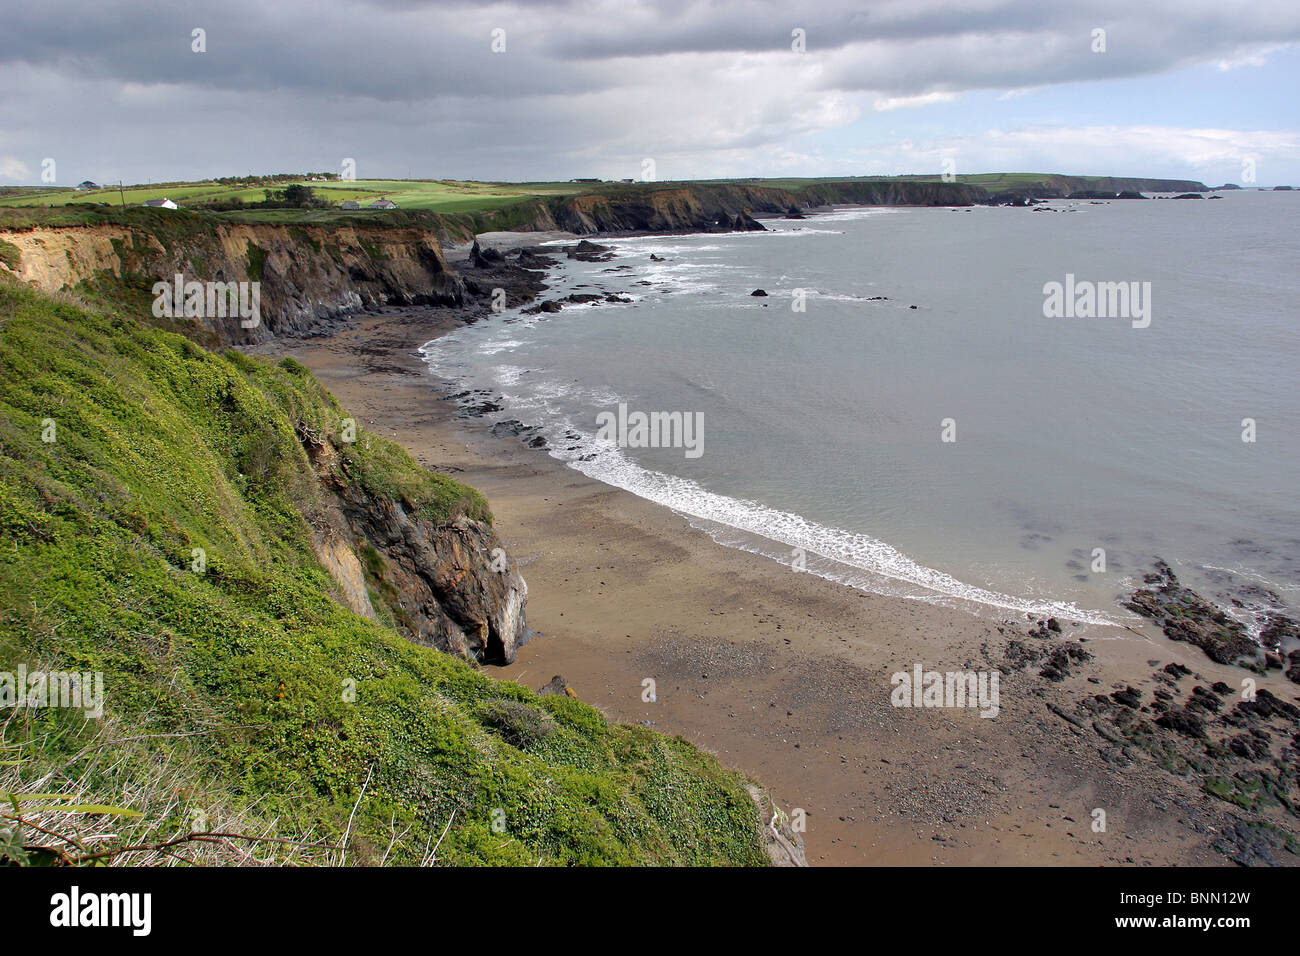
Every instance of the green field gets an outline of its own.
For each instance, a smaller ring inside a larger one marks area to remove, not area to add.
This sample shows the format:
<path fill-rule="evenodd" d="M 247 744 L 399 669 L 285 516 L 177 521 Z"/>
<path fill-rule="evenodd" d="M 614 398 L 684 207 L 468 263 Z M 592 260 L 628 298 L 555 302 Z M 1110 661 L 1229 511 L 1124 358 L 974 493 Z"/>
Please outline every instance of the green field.
<path fill-rule="evenodd" d="M 301 185 L 312 187 L 320 198 L 336 203 L 352 200 L 364 206 L 380 198 L 390 199 L 401 208 L 449 213 L 485 211 L 511 205 L 535 196 L 548 195 L 567 195 L 585 191 L 593 184 L 555 183 L 501 183 L 411 180 L 299 181 Z M 80 192 L 74 188 L 43 190 L 31 196 L 0 195 L 0 205 L 19 207 L 63 206 L 72 203 L 107 203 L 111 205 L 138 205 L 149 199 L 170 198 L 181 206 L 202 208 L 205 204 L 236 199 L 246 203 L 262 202 L 267 187 L 281 189 L 290 183 L 277 184 L 273 187 L 258 185 L 225 185 L 207 182 L 131 186 L 122 191 L 115 187 Z M 261 210 L 278 214 L 284 210 Z"/>
<path fill-rule="evenodd" d="M 0 187 L 0 224 L 55 225 L 101 220 L 104 215 L 122 215 L 121 206 L 138 207 L 148 199 L 170 198 L 184 209 L 238 222 L 331 224 L 366 221 L 384 225 L 435 228 L 462 238 L 480 231 L 519 228 L 536 221 L 540 205 L 561 196 L 592 195 L 640 201 L 651 191 L 689 187 L 751 186 L 789 191 L 796 199 L 818 185 L 905 182 L 942 182 L 940 172 L 899 176 L 754 178 L 644 182 L 486 182 L 443 180 L 331 180 L 255 178 L 226 182 L 178 182 L 94 190 Z M 1030 173 L 982 173 L 956 176 L 956 183 L 983 188 L 989 196 L 1037 185 L 1066 193 L 1079 189 L 1156 188 L 1157 180 L 1130 180 L 1148 185 L 1118 185 L 1120 178 Z M 294 184 L 310 187 L 326 207 L 261 207 L 268 189 L 282 190 Z M 397 203 L 397 211 L 372 210 L 365 207 L 381 197 Z M 338 207 L 351 199 L 363 208 L 348 211 Z M 1168 181 L 1168 188 L 1192 188 L 1185 181 Z"/>

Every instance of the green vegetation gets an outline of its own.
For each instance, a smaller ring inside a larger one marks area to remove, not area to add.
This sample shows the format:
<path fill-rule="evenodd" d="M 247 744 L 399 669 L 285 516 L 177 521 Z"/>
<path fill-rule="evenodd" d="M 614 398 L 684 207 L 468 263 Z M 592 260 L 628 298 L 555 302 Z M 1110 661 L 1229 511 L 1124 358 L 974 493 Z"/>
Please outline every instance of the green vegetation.
<path fill-rule="evenodd" d="M 176 183 L 131 187 L 124 192 L 127 209 L 121 207 L 123 195 L 116 189 L 83 192 L 72 189 L 35 189 L 0 194 L 0 228 L 25 228 L 21 222 L 59 225 L 111 220 L 128 213 L 146 199 L 169 197 L 188 210 L 235 222 L 308 224 L 371 223 L 388 226 L 412 226 L 430 229 L 445 237 L 468 238 L 477 232 L 514 229 L 541 220 L 547 206 L 564 197 L 580 195 L 639 201 L 656 191 L 686 187 L 748 186 L 784 190 L 816 204 L 826 201 L 828 183 L 852 187 L 903 182 L 942 182 L 941 173 L 928 174 L 893 176 L 694 180 L 649 182 L 478 182 L 443 180 L 345 180 L 319 175 L 295 181 L 289 176 L 231 178 L 194 183 Z M 990 196 L 1035 186 L 1062 194 L 1080 190 L 1194 188 L 1191 182 L 1029 173 L 988 173 L 955 176 L 955 183 L 976 186 Z M 399 209 L 385 211 L 366 208 L 380 197 L 394 201 Z M 356 202 L 362 208 L 347 211 L 340 207 L 346 201 Z"/>
<path fill-rule="evenodd" d="M 264 201 L 268 192 L 259 181 L 188 183 L 129 187 L 124 191 L 127 207 L 138 206 L 147 199 L 170 198 L 187 209 L 199 210 L 212 205 L 221 215 L 242 221 L 291 222 L 388 220 L 393 214 L 364 208 L 377 199 L 386 198 L 398 204 L 400 210 L 468 215 L 501 212 L 523 205 L 536 209 L 537 200 L 583 194 L 623 195 L 691 185 L 747 184 L 795 190 L 820 183 L 859 181 L 854 176 L 810 179 L 688 181 L 616 183 L 529 182 L 519 183 L 412 180 L 340 180 L 294 183 L 277 192 L 286 206 L 308 199 L 335 204 L 333 209 L 296 208 L 230 209 L 232 201 L 250 205 Z M 120 208 L 121 198 L 116 188 L 98 191 L 46 190 L 19 198 L 0 197 L 0 204 L 14 209 L 61 208 L 76 204 L 88 209 Z M 337 210 L 337 205 L 349 200 L 360 203 L 362 210 Z"/>
<path fill-rule="evenodd" d="M 381 197 L 391 199 L 404 209 L 456 213 L 469 213 L 497 209 L 539 196 L 566 195 L 590 191 L 594 184 L 556 183 L 523 183 L 517 184 L 416 180 L 336 180 L 286 182 L 283 190 L 271 191 L 290 206 L 313 199 L 338 204 L 351 199 L 365 206 Z M 137 206 L 149 199 L 169 198 L 188 208 L 236 203 L 253 204 L 265 201 L 268 192 L 263 179 L 253 178 L 245 181 L 182 183 L 127 187 L 121 194 L 116 187 L 84 192 L 69 188 L 30 190 L 0 196 L 0 203 L 16 208 L 55 207 L 77 204 L 92 206 L 106 202 L 110 207 Z M 364 209 L 351 214 L 374 216 L 377 212 Z"/>
<path fill-rule="evenodd" d="M 247 264 L 247 269 L 250 279 L 254 281 L 261 281 L 263 277 L 263 271 L 267 252 L 249 240 L 246 246 Z"/>
<path fill-rule="evenodd" d="M 156 845 L 194 831 L 238 833 L 241 838 L 129 853 L 122 861 L 169 863 L 192 859 L 214 862 L 536 864 L 765 863 L 745 781 L 684 740 L 608 723 L 597 710 L 571 697 L 543 697 L 404 638 L 337 603 L 334 582 L 314 557 L 310 537 L 333 493 L 320 482 L 303 447 L 321 433 L 338 434 L 347 415 L 302 365 L 207 352 L 187 339 L 115 314 L 91 313 L 0 281 L 0 667 L 104 673 L 103 718 L 64 708 L 21 708 L 0 721 L 0 790 L 23 802 L 0 808 L 0 830 L 11 830 L 22 807 L 22 838 L 75 860 L 135 843 Z M 360 430 L 341 473 L 375 496 L 399 497 L 431 520 L 490 516 L 479 493 L 421 469 L 397 446 Z M 77 841 L 66 844 L 31 829 L 32 823 Z M 363 547 L 361 561 L 372 566 L 384 557 Z"/>

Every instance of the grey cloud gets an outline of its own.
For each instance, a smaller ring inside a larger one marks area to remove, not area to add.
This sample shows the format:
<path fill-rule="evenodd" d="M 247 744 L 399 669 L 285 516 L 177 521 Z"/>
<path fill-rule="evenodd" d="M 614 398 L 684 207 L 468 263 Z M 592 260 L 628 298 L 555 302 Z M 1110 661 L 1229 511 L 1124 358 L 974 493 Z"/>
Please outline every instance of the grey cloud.
<path fill-rule="evenodd" d="M 1272 45 L 1300 42 L 1300 4 L 1272 0 L 1224 9 L 1205 0 L 1045 3 L 1038 0 L 827 2 L 666 0 L 652 5 L 615 0 L 541 0 L 486 4 L 421 0 L 202 0 L 184 5 L 159 1 L 47 0 L 7 9 L 0 39 L 0 82 L 9 93 L 0 120 L 0 153 L 38 171 L 43 156 L 60 156 L 61 177 L 168 178 L 337 166 L 341 157 L 357 157 L 364 175 L 424 175 L 499 178 L 634 174 L 641 156 L 682 157 L 681 167 L 738 164 L 746 155 L 798 154 L 802 137 L 849 123 L 877 97 L 904 97 L 933 92 L 1017 88 L 1150 74 Z M 1109 30 L 1107 55 L 1091 55 L 1088 32 L 1096 25 Z M 489 35 L 495 26 L 506 29 L 507 53 L 492 54 Z M 790 30 L 807 30 L 808 54 L 790 52 Z M 191 53 L 190 30 L 206 29 L 208 53 Z M 661 174 L 672 177 L 673 162 L 662 162 Z"/>

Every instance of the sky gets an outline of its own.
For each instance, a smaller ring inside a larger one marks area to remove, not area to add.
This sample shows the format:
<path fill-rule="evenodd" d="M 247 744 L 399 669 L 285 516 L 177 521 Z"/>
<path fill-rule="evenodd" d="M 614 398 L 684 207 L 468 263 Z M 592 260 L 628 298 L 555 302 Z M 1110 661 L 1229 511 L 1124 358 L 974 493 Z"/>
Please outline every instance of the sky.
<path fill-rule="evenodd" d="M 1196 179 L 1209 184 L 1300 185 L 1300 0 L 878 0 L 739 0 L 735 2 L 600 0 L 464 3 L 433 0 L 46 0 L 4 5 L 0 36 L 0 183 L 159 182 L 257 173 L 335 171 L 352 159 L 357 177 L 539 181 L 582 177 L 679 179 L 924 173 L 1016 171 Z"/>

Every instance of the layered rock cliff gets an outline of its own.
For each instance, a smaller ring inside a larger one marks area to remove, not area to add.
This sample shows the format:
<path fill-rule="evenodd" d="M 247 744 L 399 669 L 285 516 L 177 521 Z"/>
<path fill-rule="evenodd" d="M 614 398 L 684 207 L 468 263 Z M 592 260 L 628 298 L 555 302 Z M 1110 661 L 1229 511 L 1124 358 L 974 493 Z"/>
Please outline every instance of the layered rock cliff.
<path fill-rule="evenodd" d="M 1041 181 L 1019 184 L 990 196 L 992 202 L 1003 202 L 1018 198 L 1056 199 L 1069 197 L 1082 198 L 1115 198 L 1117 193 L 1168 192 L 1208 192 L 1210 188 L 1198 181 L 1119 177 L 1084 177 L 1056 175 L 1044 177 Z"/>
<path fill-rule="evenodd" d="M 322 319 L 381 304 L 461 304 L 466 296 L 463 282 L 446 263 L 438 234 L 419 228 L 340 224 L 326 227 L 235 223 L 177 210 L 132 216 L 129 222 L 0 231 L 0 239 L 17 250 L 15 266 L 0 264 L 0 268 L 47 292 L 105 289 L 112 295 L 128 295 L 133 308 L 152 308 L 155 282 L 173 282 L 178 273 L 188 282 L 260 282 L 260 320 L 250 328 L 240 316 L 195 316 L 176 328 L 208 345 L 245 345 L 280 335 L 308 333 Z"/>
<path fill-rule="evenodd" d="M 745 183 L 691 183 L 678 186 L 650 184 L 575 196 L 558 197 L 539 204 L 527 226 L 534 229 L 560 229 L 580 234 L 647 232 L 709 232 L 734 230 L 738 218 L 745 229 L 745 218 L 756 214 L 783 215 L 794 209 L 841 204 L 883 205 L 964 206 L 984 201 L 984 189 L 959 183 L 919 182 L 896 180 L 857 180 L 808 184 L 795 190 Z"/>

